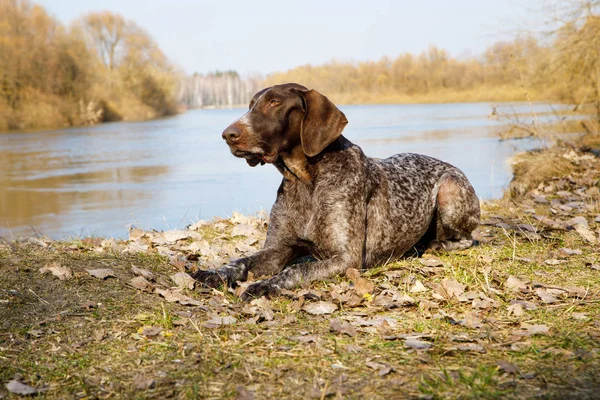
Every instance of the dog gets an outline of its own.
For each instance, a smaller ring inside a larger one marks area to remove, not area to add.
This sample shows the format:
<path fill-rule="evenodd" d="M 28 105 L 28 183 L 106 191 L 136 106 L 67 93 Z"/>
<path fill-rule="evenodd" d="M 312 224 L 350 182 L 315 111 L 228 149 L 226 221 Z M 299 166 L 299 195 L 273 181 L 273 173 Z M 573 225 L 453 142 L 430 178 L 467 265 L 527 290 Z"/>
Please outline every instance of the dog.
<path fill-rule="evenodd" d="M 268 277 L 249 286 L 242 295 L 243 300 L 276 295 L 283 289 L 288 289 L 343 273 L 350 268 L 370 268 L 399 258 L 412 249 L 441 248 L 450 250 L 473 245 L 472 232 L 479 224 L 480 206 L 475 191 L 463 172 L 452 165 L 428 156 L 408 153 L 398 154 L 386 159 L 368 158 L 361 149 L 343 136 L 342 131 L 348 122 L 346 116 L 324 95 L 298 84 L 289 83 L 262 89 L 251 99 L 248 112 L 225 129 L 222 136 L 234 156 L 245 159 L 250 166 L 273 164 L 283 176 L 270 216 L 270 221 L 264 247 L 253 255 L 233 261 L 217 270 L 199 270 L 192 276 L 207 287 L 218 287 L 225 283 L 231 286 L 247 279 L 249 271 L 256 277 Z M 289 264 L 302 256 L 312 256 L 315 261 Z"/>

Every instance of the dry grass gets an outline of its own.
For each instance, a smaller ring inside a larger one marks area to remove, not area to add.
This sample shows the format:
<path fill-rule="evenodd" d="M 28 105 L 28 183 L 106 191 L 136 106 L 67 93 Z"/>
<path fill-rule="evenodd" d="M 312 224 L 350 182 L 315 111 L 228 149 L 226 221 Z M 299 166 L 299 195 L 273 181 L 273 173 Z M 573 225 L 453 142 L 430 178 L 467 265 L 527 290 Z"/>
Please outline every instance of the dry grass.
<path fill-rule="evenodd" d="M 561 177 L 570 175 L 578 167 L 570 160 L 565 158 L 562 150 L 549 149 L 551 150 L 541 150 L 518 154 L 511 161 L 514 177 L 506 193 L 509 196 L 518 195 L 522 195 L 530 190 L 535 188 L 541 183 L 554 177 Z"/>

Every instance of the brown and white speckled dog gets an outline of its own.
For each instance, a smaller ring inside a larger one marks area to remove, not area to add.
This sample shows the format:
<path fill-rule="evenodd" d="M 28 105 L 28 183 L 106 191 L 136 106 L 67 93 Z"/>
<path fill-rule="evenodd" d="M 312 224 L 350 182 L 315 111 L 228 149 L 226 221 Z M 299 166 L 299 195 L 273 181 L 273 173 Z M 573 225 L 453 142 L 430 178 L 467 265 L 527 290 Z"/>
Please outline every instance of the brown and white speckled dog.
<path fill-rule="evenodd" d="M 372 267 L 400 257 L 414 247 L 440 246 L 447 249 L 469 247 L 472 243 L 471 233 L 479 223 L 480 211 L 478 199 L 473 188 L 462 171 L 451 165 L 428 156 L 413 154 L 399 154 L 383 160 L 366 157 L 361 149 L 340 134 L 347 123 L 345 115 L 322 94 L 292 83 L 263 89 L 252 98 L 247 113 L 228 127 L 222 135 L 235 156 L 245 158 L 250 166 L 271 163 L 282 173 L 283 179 L 270 215 L 270 222 L 264 248 L 253 255 L 235 261 L 217 270 L 195 272 L 194 278 L 212 288 L 226 282 L 230 285 L 246 279 L 251 270 L 254 276 L 271 277 L 250 285 L 241 297 L 245 299 L 274 294 L 284 288 L 290 288 L 341 273 L 350 268 Z M 293 259 L 311 254 L 317 261 L 288 265 Z"/>

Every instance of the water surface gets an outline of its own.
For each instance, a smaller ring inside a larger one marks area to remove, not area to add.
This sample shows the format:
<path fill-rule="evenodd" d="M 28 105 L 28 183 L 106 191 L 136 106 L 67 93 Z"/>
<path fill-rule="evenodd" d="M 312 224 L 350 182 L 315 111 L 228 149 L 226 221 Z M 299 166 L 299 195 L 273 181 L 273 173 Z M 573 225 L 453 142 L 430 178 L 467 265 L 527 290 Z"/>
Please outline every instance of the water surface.
<path fill-rule="evenodd" d="M 250 168 L 244 160 L 233 157 L 221 138 L 221 130 L 244 113 L 244 109 L 225 110 L 193 110 L 173 118 L 133 123 L 118 123 L 34 133 L 0 133 L 0 236 L 10 238 L 41 233 L 57 238 L 87 235 L 125 237 L 130 223 L 145 229 L 171 229 L 185 226 L 194 220 L 229 216 L 234 211 L 250 213 L 270 208 L 281 178 L 276 169 L 270 165 Z M 401 152 L 414 152 L 430 155 L 454 164 L 465 172 L 481 198 L 499 197 L 512 177 L 506 160 L 515 153 L 539 145 L 535 140 L 499 141 L 496 135 L 499 123 L 487 117 L 492 108 L 486 103 L 462 103 L 460 104 L 340 106 L 350 121 L 343 135 L 361 146 L 367 155 L 382 158 Z M 528 104 L 503 105 L 518 112 L 528 112 Z M 545 110 L 545 105 L 535 105 L 538 112 Z"/>

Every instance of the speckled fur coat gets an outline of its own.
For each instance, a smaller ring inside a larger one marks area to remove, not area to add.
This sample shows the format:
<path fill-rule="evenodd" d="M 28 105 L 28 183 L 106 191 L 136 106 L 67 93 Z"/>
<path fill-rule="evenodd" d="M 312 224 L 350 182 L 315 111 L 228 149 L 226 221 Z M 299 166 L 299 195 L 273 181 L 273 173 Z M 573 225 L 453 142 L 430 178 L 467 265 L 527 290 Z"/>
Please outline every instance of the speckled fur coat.
<path fill-rule="evenodd" d="M 246 159 L 251 166 L 272 163 L 284 176 L 270 215 L 270 224 L 263 249 L 252 256 L 237 260 L 217 270 L 199 271 L 193 276 L 205 285 L 214 287 L 224 283 L 231 285 L 247 278 L 248 272 L 266 278 L 249 286 L 242 297 L 246 299 L 275 294 L 284 288 L 290 288 L 341 273 L 350 268 L 369 268 L 398 258 L 413 248 L 424 249 L 432 245 L 448 249 L 469 247 L 472 243 L 471 233 L 479 223 L 479 200 L 465 175 L 456 167 L 431 157 L 415 154 L 398 154 L 386 159 L 368 158 L 359 147 L 340 134 L 347 121 L 343 113 L 321 94 L 296 84 L 273 86 L 257 93 L 251 102 L 249 111 L 224 131 L 223 135 L 233 154 Z M 293 260 L 310 254 L 316 261 L 290 264 Z"/>

